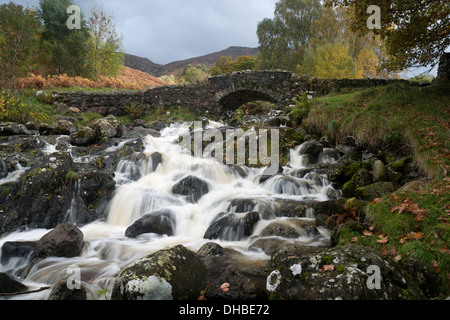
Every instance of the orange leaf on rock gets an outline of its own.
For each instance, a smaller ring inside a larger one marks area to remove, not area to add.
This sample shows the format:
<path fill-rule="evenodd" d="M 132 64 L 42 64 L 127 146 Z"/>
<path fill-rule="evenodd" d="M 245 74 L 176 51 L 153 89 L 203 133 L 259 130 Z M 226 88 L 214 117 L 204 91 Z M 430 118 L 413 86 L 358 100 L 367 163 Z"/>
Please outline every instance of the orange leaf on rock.
<path fill-rule="evenodd" d="M 221 290 L 226 293 L 227 292 L 229 291 L 230 285 L 229 283 L 223 283 L 221 286 Z"/>
<path fill-rule="evenodd" d="M 325 265 L 318 271 L 324 272 L 329 271 L 333 271 L 335 267 L 334 265 Z"/>

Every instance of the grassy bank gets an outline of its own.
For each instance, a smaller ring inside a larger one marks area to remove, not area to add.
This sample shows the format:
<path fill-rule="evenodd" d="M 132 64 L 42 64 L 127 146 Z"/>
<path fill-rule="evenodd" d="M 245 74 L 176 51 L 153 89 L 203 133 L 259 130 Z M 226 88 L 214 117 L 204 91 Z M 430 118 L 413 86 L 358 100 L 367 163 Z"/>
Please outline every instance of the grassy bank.
<path fill-rule="evenodd" d="M 450 127 L 450 84 L 425 87 L 411 86 L 397 84 L 378 87 L 352 92 L 336 92 L 312 101 L 308 120 L 309 128 L 322 133 L 328 133 L 333 140 L 363 147 L 373 152 L 384 152 L 388 155 L 398 155 L 412 153 L 416 164 L 420 167 L 425 175 L 437 179 L 441 179 L 445 177 L 450 168 L 450 143 L 449 139 Z"/>
<path fill-rule="evenodd" d="M 370 246 L 399 262 L 405 264 L 412 260 L 420 261 L 434 273 L 442 276 L 440 282 L 425 290 L 429 298 L 444 298 L 449 295 L 450 259 L 449 243 L 450 239 L 450 179 L 449 175 L 450 163 L 450 88 L 449 83 L 424 87 L 400 85 L 387 86 L 356 91 L 347 90 L 333 93 L 314 100 L 309 105 L 310 109 L 306 123 L 310 129 L 320 134 L 327 134 L 333 142 L 350 143 L 380 155 L 389 161 L 408 154 L 412 155 L 414 162 L 420 169 L 426 181 L 413 188 L 402 189 L 390 195 L 375 199 L 364 208 L 365 217 L 362 228 L 348 228 L 339 236 L 339 244 L 351 243 Z"/>

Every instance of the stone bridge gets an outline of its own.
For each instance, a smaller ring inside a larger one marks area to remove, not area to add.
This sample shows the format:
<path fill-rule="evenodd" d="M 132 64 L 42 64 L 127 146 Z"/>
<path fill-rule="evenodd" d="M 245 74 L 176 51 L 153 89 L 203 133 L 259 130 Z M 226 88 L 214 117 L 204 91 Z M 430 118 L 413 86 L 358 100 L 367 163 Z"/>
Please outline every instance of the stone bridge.
<path fill-rule="evenodd" d="M 292 99 L 306 92 L 314 96 L 322 95 L 328 93 L 332 90 L 347 87 L 356 87 L 360 88 L 384 85 L 400 80 L 366 79 L 320 79 L 304 77 L 287 71 L 274 70 L 272 71 L 245 71 L 211 77 L 202 82 L 188 85 L 153 87 L 145 91 L 119 91 L 110 93 L 86 92 L 75 92 L 53 93 L 55 101 L 61 102 L 71 107 L 76 107 L 83 111 L 97 112 L 103 115 L 112 114 L 118 116 L 126 114 L 126 107 L 134 103 L 148 110 L 169 107 L 186 107 L 208 112 L 214 114 L 226 114 L 235 110 L 245 103 L 257 100 L 269 101 L 281 106 L 293 103 Z"/>

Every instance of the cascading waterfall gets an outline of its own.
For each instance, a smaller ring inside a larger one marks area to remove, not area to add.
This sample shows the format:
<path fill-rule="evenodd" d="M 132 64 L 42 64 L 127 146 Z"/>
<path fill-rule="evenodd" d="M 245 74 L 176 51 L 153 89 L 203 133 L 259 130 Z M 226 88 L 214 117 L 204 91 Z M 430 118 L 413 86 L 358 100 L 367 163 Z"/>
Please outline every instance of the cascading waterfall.
<path fill-rule="evenodd" d="M 90 290 L 89 298 L 98 298 L 96 290 L 111 286 L 114 278 L 121 269 L 130 263 L 152 252 L 168 247 L 181 244 L 196 250 L 209 240 L 203 238 L 206 230 L 219 215 L 224 213 L 242 215 L 242 211 L 262 211 L 266 212 L 254 228 L 255 235 L 273 219 L 284 219 L 273 216 L 274 204 L 278 199 L 323 201 L 328 199 L 327 190 L 332 187 L 326 179 L 313 173 L 302 178 L 289 175 L 292 170 L 306 167 L 302 164 L 301 145 L 291 151 L 290 167 L 284 168 L 283 174 L 276 175 L 261 183 L 259 181 L 264 169 L 224 165 L 214 159 L 196 158 L 192 156 L 190 150 L 183 150 L 177 141 L 180 135 L 189 131 L 190 123 L 173 125 L 162 130 L 160 137 L 146 136 L 145 141 L 145 152 L 135 160 L 124 159 L 117 165 L 115 178 L 117 185 L 114 196 L 110 203 L 107 221 L 98 221 L 81 227 L 87 244 L 81 256 L 73 258 L 47 258 L 34 265 L 22 283 L 32 287 L 38 287 L 53 284 L 55 280 L 67 277 L 66 270 L 70 265 L 76 265 L 81 269 L 82 281 L 86 282 Z M 172 236 L 151 234 L 144 234 L 134 239 L 125 237 L 125 230 L 138 219 L 147 214 L 164 209 L 173 212 L 175 223 L 175 230 Z M 203 195 L 198 202 L 192 203 L 185 196 L 172 193 L 172 189 L 175 184 L 187 176 L 197 177 L 205 182 L 209 187 L 209 192 Z M 48 231 L 39 229 L 25 232 L 15 232 L 0 240 L 0 248 L 6 241 L 36 241 Z M 224 246 L 230 246 L 244 250 L 251 244 L 251 236 L 237 241 L 233 234 L 228 234 L 225 240 L 213 240 Z M 20 272 L 16 268 L 19 262 L 15 261 L 5 265 L 0 265 L 0 272 L 8 272 L 20 277 Z M 244 205 L 239 211 L 231 202 L 242 199 L 246 200 L 250 199 L 256 204 L 253 208 Z M 17 299 L 44 299 L 49 295 L 49 290 L 21 297 Z M 333 156 L 324 151 L 322 157 L 323 161 L 334 161 Z M 210 127 L 218 128 L 221 123 L 211 122 Z M 309 210 L 305 219 L 313 218 L 312 210 Z M 160 155 L 160 161 L 153 161 L 152 155 Z M 310 237 L 306 237 L 309 242 L 315 241 Z M 45 146 L 49 150 L 53 150 L 52 146 Z"/>

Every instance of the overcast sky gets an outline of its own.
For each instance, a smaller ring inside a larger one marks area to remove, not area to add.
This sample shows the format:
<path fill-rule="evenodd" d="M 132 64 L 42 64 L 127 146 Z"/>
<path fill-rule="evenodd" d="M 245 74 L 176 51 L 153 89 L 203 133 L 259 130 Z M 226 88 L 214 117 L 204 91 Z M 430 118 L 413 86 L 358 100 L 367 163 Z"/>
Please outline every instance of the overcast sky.
<path fill-rule="evenodd" d="M 107 12 L 112 14 L 118 31 L 123 35 L 123 43 L 125 52 L 147 58 L 156 63 L 162 64 L 203 55 L 222 50 L 232 46 L 258 47 L 258 40 L 256 35 L 257 23 L 265 18 L 272 18 L 277 0 L 126 0 L 74 0 L 75 4 L 79 5 L 85 15 L 89 15 L 94 4 L 102 6 Z M 14 3 L 38 7 L 39 0 L 13 0 Z M 8 0 L 0 0 L 0 4 L 10 1 Z"/>

